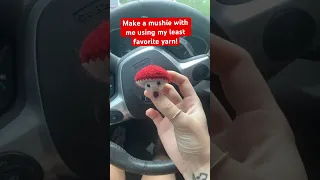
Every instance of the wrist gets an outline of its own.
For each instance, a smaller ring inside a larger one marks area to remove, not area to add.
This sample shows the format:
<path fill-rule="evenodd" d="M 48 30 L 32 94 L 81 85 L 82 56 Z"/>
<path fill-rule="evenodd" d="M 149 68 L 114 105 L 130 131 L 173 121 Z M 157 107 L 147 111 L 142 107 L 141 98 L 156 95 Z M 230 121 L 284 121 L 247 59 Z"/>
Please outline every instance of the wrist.
<path fill-rule="evenodd" d="M 208 162 L 208 163 L 200 165 L 198 164 L 191 164 L 185 173 L 182 174 L 185 180 L 195 180 L 199 179 L 204 180 L 210 180 L 210 162 Z"/>

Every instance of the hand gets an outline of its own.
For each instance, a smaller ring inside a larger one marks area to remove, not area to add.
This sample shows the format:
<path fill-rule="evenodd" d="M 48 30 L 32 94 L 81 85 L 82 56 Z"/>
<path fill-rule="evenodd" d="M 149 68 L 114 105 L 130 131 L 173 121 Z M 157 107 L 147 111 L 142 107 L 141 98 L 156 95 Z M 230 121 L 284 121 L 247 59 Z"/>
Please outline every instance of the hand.
<path fill-rule="evenodd" d="M 178 93 L 172 85 L 166 84 L 157 97 L 153 97 L 151 93 L 145 90 L 145 96 L 151 99 L 153 103 L 159 111 L 151 108 L 146 111 L 146 115 L 153 120 L 157 128 L 159 136 L 168 155 L 176 165 L 180 172 L 184 175 L 185 179 L 192 179 L 192 176 L 199 176 L 201 172 L 206 174 L 208 179 L 210 178 L 209 174 L 210 168 L 210 139 L 207 124 L 207 120 L 200 100 L 187 77 L 172 71 L 168 71 L 172 82 L 178 85 L 183 98 Z M 158 112 L 160 111 L 165 117 L 164 117 Z"/>
<path fill-rule="evenodd" d="M 211 113 L 212 125 L 211 132 L 214 132 L 212 140 L 218 146 L 213 146 L 211 156 L 215 157 L 219 152 L 226 151 L 230 152 L 230 157 L 218 166 L 213 168 L 212 177 L 217 180 L 236 180 L 240 179 L 251 180 L 306 180 L 307 178 L 305 170 L 295 143 L 293 133 L 286 119 L 274 99 L 266 83 L 256 67 L 250 55 L 243 49 L 212 34 L 211 39 L 211 69 L 218 74 L 226 96 L 229 102 L 235 110 L 237 115 L 233 122 L 215 96 L 211 94 L 211 107 L 213 107 Z"/>

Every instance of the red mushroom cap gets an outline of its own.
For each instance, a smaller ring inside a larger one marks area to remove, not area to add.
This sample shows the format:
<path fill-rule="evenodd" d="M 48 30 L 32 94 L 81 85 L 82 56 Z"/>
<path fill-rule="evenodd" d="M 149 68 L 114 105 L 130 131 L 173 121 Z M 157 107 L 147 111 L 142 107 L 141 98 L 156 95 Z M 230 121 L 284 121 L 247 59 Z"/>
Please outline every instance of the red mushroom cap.
<path fill-rule="evenodd" d="M 83 42 L 80 51 L 80 56 L 82 63 L 85 63 L 93 60 L 94 61 L 97 59 L 104 60 L 107 55 L 109 58 L 110 52 L 110 28 L 109 21 L 106 21 L 101 24 L 88 35 Z"/>
<path fill-rule="evenodd" d="M 143 68 L 139 71 L 137 73 L 135 77 L 135 81 L 153 80 L 159 79 L 164 80 L 169 82 L 170 81 L 170 77 L 168 71 L 159 66 L 155 65 L 150 65 Z"/>

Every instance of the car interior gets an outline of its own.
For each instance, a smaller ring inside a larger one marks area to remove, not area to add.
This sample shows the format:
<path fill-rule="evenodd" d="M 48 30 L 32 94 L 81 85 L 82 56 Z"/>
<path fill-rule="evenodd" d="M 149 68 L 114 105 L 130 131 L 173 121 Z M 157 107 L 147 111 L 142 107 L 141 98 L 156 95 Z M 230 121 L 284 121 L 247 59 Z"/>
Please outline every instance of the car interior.
<path fill-rule="evenodd" d="M 178 172 L 171 161 L 152 161 L 153 155 L 146 148 L 157 140 L 157 132 L 151 120 L 146 117 L 144 111 L 153 105 L 143 96 L 143 90 L 135 85 L 132 78 L 139 69 L 149 64 L 156 64 L 170 70 L 174 70 L 187 76 L 194 86 L 208 115 L 210 110 L 209 96 L 210 88 L 225 107 L 231 116 L 235 114 L 225 98 L 217 75 L 210 73 L 209 33 L 213 33 L 244 48 L 251 54 L 258 68 L 265 78 L 279 105 L 285 114 L 295 134 L 297 145 L 306 168 L 310 180 L 319 179 L 317 171 L 320 167 L 320 156 L 317 152 L 319 143 L 317 120 L 320 114 L 316 107 L 320 107 L 319 64 L 320 55 L 318 47 L 320 43 L 319 29 L 320 17 L 318 10 L 320 2 L 316 0 L 212 0 L 210 4 L 211 12 L 210 19 L 192 8 L 177 2 L 158 0 L 134 1 L 116 8 L 110 12 L 110 3 L 103 0 L 1 0 L 0 6 L 0 179 L 4 180 L 16 178 L 37 180 L 48 179 L 96 179 L 109 176 L 108 165 L 109 161 L 127 171 L 127 180 L 139 180 L 141 174 L 157 175 Z M 120 36 L 119 27 L 120 18 L 125 17 L 175 17 L 187 16 L 192 18 L 193 35 L 181 38 L 181 45 L 176 47 L 132 47 L 130 40 Z M 110 19 L 110 85 L 95 81 L 85 75 L 77 52 L 83 40 L 101 21 Z M 123 148 L 108 139 L 116 128 L 121 126 L 126 129 L 126 140 Z"/>

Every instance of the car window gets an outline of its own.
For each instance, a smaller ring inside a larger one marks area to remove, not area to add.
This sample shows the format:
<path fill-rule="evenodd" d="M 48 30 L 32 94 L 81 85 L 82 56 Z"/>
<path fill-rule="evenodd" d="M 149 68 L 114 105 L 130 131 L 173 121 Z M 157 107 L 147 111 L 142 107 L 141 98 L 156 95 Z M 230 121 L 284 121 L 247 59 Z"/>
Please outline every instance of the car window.
<path fill-rule="evenodd" d="M 210 16 L 210 0 L 167 0 L 170 1 L 174 1 L 182 3 L 187 5 L 195 9 L 196 9 L 202 13 L 206 16 Z M 134 1 L 138 1 L 136 0 L 119 0 L 120 4 L 123 4 Z M 110 0 L 112 1 L 114 0 Z"/>
<path fill-rule="evenodd" d="M 110 5 L 115 6 L 115 5 L 119 5 L 119 0 L 110 0 Z"/>

